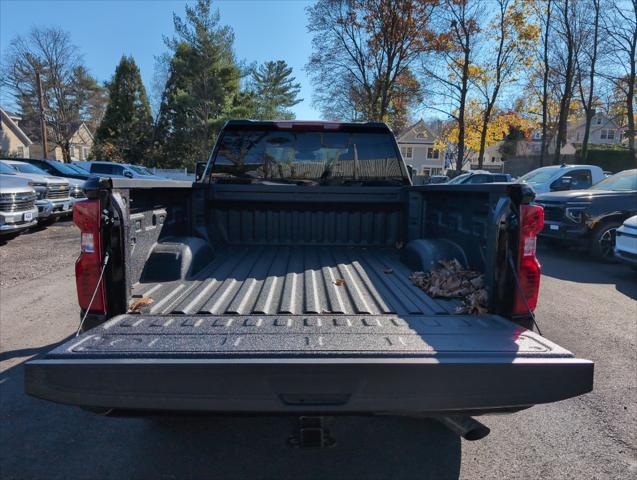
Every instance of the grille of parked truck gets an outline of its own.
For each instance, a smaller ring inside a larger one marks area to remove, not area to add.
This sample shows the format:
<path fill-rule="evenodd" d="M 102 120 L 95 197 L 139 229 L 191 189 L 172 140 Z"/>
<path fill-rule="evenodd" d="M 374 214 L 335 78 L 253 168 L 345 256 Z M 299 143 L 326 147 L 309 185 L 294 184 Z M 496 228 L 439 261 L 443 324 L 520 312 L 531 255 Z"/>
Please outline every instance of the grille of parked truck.
<path fill-rule="evenodd" d="M 15 160 L 11 160 L 5 159 L 0 162 L 14 171 L 15 174 L 29 180 L 31 185 L 36 193 L 36 205 L 38 209 L 38 222 L 49 222 L 54 221 L 60 217 L 71 213 L 74 205 L 74 200 L 70 194 L 71 190 L 69 180 L 61 177 L 50 176 L 48 173 L 29 163 Z"/>
<path fill-rule="evenodd" d="M 38 210 L 35 206 L 36 194 L 29 184 L 28 180 L 18 177 L 12 169 L 0 163 L 0 235 L 5 239 L 8 237 L 16 235 L 33 226 L 37 223 Z"/>
<path fill-rule="evenodd" d="M 591 391 L 594 365 L 528 328 L 539 297 L 540 266 L 535 255 L 536 235 L 543 229 L 543 209 L 531 204 L 534 194 L 528 185 L 513 183 L 413 186 L 392 134 L 385 124 L 230 121 L 223 127 L 202 178 L 196 183 L 100 177 L 86 181 L 87 200 L 76 205 L 74 219 L 81 232 L 81 253 L 76 265 L 78 299 L 84 320 L 82 334 L 26 365 L 26 392 L 44 399 L 96 409 L 132 410 L 138 414 L 156 410 L 324 415 L 333 414 L 472 415 L 515 412 L 536 404 L 554 402 Z M 425 293 L 410 281 L 413 272 L 429 272 L 443 260 L 456 260 L 461 267 L 480 274 L 487 292 L 486 314 L 473 315 L 457 313 L 463 298 L 443 298 Z M 446 419 L 459 432 L 472 422 Z"/>

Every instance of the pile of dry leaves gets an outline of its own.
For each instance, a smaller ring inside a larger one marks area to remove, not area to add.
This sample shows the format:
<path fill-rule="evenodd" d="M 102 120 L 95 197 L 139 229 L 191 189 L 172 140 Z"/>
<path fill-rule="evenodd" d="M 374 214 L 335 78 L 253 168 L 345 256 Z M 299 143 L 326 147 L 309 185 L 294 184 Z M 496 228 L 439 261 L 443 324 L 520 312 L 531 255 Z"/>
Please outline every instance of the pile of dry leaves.
<path fill-rule="evenodd" d="M 463 300 L 462 304 L 456 311 L 457 313 L 482 314 L 487 313 L 488 295 L 484 285 L 484 277 L 482 273 L 464 269 L 458 260 L 439 261 L 440 266 L 433 269 L 429 272 L 414 272 L 410 278 L 415 285 L 433 298 L 459 298 Z"/>

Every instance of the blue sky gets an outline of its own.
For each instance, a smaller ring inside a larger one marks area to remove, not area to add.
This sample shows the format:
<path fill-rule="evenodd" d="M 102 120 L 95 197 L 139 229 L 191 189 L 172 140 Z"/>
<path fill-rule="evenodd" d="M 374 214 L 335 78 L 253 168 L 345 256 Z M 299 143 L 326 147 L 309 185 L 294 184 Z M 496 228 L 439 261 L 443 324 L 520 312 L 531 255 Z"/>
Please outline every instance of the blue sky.
<path fill-rule="evenodd" d="M 183 16 L 185 1 L 158 0 L 0 0 L 0 50 L 3 55 L 8 44 L 15 35 L 28 33 L 31 26 L 58 26 L 70 32 L 72 40 L 84 54 L 85 63 L 93 75 L 100 81 L 110 79 L 122 55 L 133 55 L 141 70 L 143 80 L 150 95 L 154 69 L 155 57 L 166 50 L 161 36 L 173 34 L 172 12 Z M 294 74 L 302 86 L 301 96 L 305 100 L 293 109 L 298 119 L 319 119 L 319 114 L 311 105 L 311 85 L 303 69 L 311 52 L 311 36 L 307 33 L 305 7 L 311 2 L 302 0 L 217 0 L 212 3 L 219 8 L 222 24 L 231 26 L 235 34 L 235 51 L 238 59 L 250 62 L 283 59 L 294 69 Z M 8 99 L 4 91 L 0 100 L 6 104 Z"/>

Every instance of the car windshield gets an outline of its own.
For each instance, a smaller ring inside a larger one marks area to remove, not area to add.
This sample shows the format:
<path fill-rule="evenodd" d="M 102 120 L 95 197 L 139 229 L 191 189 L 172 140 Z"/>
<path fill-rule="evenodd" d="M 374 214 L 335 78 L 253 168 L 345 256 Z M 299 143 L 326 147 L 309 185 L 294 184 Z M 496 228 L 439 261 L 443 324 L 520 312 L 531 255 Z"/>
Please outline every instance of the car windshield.
<path fill-rule="evenodd" d="M 470 173 L 466 173 L 461 175 L 460 175 L 451 180 L 446 183 L 451 184 L 459 184 L 463 182 L 465 180 L 469 178 L 472 174 Z"/>
<path fill-rule="evenodd" d="M 227 130 L 223 136 L 213 165 L 212 174 L 216 181 L 239 179 L 253 181 L 269 181 L 277 183 L 343 184 L 347 183 L 400 184 L 407 183 L 392 136 L 389 132 L 336 132 L 314 131 L 285 131 L 262 129 L 252 130 Z"/>
<path fill-rule="evenodd" d="M 56 170 L 61 173 L 65 175 L 76 175 L 78 172 L 72 165 L 67 165 L 61 162 L 53 161 L 55 162 L 51 162 Z M 86 173 L 84 172 L 79 172 L 80 173 Z"/>
<path fill-rule="evenodd" d="M 12 167 L 4 163 L 0 162 L 0 174 L 12 175 L 16 175 L 17 171 Z"/>
<path fill-rule="evenodd" d="M 69 168 L 77 173 L 84 175 L 88 175 L 90 172 L 84 168 L 78 165 L 65 165 L 63 166 Z"/>
<path fill-rule="evenodd" d="M 135 166 L 131 165 L 130 168 L 138 174 L 148 176 L 153 174 L 143 167 L 139 166 Z"/>
<path fill-rule="evenodd" d="M 628 170 L 616 174 L 605 179 L 588 189 L 595 190 L 627 191 L 637 190 L 637 170 Z"/>
<path fill-rule="evenodd" d="M 555 167 L 553 168 L 545 168 L 529 172 L 523 176 L 518 179 L 519 182 L 523 182 L 531 184 L 539 184 L 544 183 L 548 181 L 552 178 L 556 171 L 560 169 L 560 167 Z"/>
<path fill-rule="evenodd" d="M 48 175 L 48 173 L 41 169 L 33 165 L 26 163 L 15 163 L 11 165 L 17 170 L 22 173 L 27 173 L 43 175 Z"/>

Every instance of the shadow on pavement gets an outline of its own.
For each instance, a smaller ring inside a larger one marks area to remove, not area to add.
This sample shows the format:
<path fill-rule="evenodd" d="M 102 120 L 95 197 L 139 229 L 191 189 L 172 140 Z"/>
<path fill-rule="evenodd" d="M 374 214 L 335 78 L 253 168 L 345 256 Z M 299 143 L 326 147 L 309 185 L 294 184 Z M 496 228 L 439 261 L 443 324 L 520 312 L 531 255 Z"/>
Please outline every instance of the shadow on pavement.
<path fill-rule="evenodd" d="M 589 254 L 580 251 L 557 247 L 550 247 L 543 245 L 538 250 L 538 256 L 542 265 L 542 274 L 562 280 L 583 283 L 615 285 L 617 291 L 633 299 L 637 299 L 637 273 L 628 266 L 621 263 L 604 263 L 591 258 Z"/>
<path fill-rule="evenodd" d="M 65 338 L 59 341 L 44 346 L 27 348 L 5 351 L 0 352 L 0 361 L 4 361 L 9 360 L 14 358 L 25 357 L 30 357 L 34 355 L 40 355 L 44 354 L 71 339 L 75 335 L 70 335 Z"/>
<path fill-rule="evenodd" d="M 287 446 L 287 439 L 294 429 L 294 419 L 287 417 L 197 417 L 105 418 L 71 407 L 53 404 L 27 396 L 23 390 L 23 364 L 4 371 L 1 382 L 0 411 L 0 469 L 3 479 L 47 478 L 130 479 L 244 478 L 299 479 L 327 478 L 402 479 L 457 479 L 460 473 L 461 445 L 459 438 L 433 420 L 386 417 L 337 417 L 330 421 L 330 430 L 337 443 L 334 447 L 323 449 L 298 449 Z"/>

